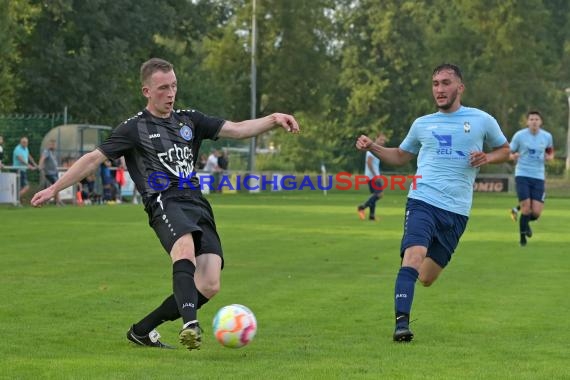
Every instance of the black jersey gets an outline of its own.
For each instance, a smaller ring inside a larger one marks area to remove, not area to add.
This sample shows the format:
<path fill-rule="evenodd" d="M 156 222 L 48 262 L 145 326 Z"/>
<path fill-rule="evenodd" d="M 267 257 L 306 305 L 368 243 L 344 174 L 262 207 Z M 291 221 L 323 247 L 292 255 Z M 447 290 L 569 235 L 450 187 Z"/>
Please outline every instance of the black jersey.
<path fill-rule="evenodd" d="M 176 110 L 167 118 L 157 118 L 145 109 L 116 127 L 109 138 L 97 148 L 108 158 L 112 160 L 124 156 L 128 171 L 143 199 L 168 188 L 177 188 L 180 184 L 188 189 L 188 179 L 195 171 L 195 166 L 202 140 L 207 139 L 216 139 L 219 132 L 225 120 L 208 116 L 196 110 Z M 199 179 L 194 175 L 190 182 L 195 189 L 199 188 Z M 162 178 L 163 187 L 153 185 L 154 178 Z"/>

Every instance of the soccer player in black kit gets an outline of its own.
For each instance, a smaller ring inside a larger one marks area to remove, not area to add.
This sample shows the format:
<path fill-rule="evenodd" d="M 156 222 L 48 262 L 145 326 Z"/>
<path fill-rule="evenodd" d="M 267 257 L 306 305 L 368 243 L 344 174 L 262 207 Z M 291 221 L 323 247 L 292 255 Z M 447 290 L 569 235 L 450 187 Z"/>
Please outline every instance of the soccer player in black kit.
<path fill-rule="evenodd" d="M 126 338 L 139 345 L 164 348 L 173 348 L 159 341 L 159 335 L 155 328 L 164 322 L 182 318 L 183 325 L 179 335 L 180 343 L 190 350 L 201 348 L 201 331 L 196 311 L 220 290 L 220 277 L 223 264 L 223 253 L 210 204 L 202 195 L 198 179 L 192 176 L 202 140 L 222 138 L 243 139 L 259 135 L 277 127 L 291 133 L 299 133 L 299 126 L 294 116 L 278 113 L 261 118 L 236 122 L 208 116 L 196 110 L 174 110 L 177 82 L 173 65 L 162 59 L 152 58 L 141 65 L 142 92 L 147 101 L 146 108 L 117 127 L 108 139 L 93 151 L 83 156 L 53 185 L 35 194 L 31 202 L 36 207 L 46 203 L 60 191 L 76 183 L 94 171 L 106 160 L 114 160 L 124 156 L 128 170 L 143 199 L 150 225 L 154 230 L 173 263 L 173 294 L 168 296 L 158 307 L 129 329 Z"/>

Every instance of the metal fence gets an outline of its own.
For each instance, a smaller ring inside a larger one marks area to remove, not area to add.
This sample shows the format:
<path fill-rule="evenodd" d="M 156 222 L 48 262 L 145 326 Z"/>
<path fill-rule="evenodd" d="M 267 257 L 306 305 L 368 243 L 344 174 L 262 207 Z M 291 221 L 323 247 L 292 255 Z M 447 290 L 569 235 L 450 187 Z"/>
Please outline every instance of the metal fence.
<path fill-rule="evenodd" d="M 64 122 L 64 117 L 63 113 L 51 113 L 49 114 L 12 114 L 4 115 L 0 114 L 0 136 L 2 136 L 4 141 L 3 148 L 3 158 L 2 163 L 7 166 L 12 165 L 12 156 L 14 148 L 18 145 L 22 137 L 27 137 L 29 142 L 29 152 L 37 163 L 40 157 L 42 140 L 45 134 L 51 129 Z M 29 180 L 35 182 L 39 181 L 39 175 L 37 171 L 30 171 L 29 176 Z"/>

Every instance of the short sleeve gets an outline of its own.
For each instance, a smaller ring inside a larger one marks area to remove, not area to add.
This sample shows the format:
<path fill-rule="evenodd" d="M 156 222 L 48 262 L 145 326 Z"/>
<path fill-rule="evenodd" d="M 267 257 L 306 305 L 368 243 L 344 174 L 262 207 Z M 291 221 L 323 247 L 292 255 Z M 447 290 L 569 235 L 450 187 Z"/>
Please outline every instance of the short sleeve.
<path fill-rule="evenodd" d="M 181 112 L 185 113 L 191 120 L 195 127 L 195 132 L 200 140 L 209 139 L 216 140 L 223 124 L 225 123 L 225 119 L 210 116 L 196 110 L 187 110 Z"/>
<path fill-rule="evenodd" d="M 128 151 L 134 147 L 136 139 L 131 135 L 136 128 L 136 124 L 127 122 L 121 124 L 116 128 L 113 131 L 110 137 L 97 148 L 108 158 L 112 160 L 118 159 Z"/>
<path fill-rule="evenodd" d="M 417 120 L 412 125 L 406 136 L 400 145 L 399 148 L 407 152 L 417 155 L 421 147 L 421 144 L 417 134 Z"/>
<path fill-rule="evenodd" d="M 495 148 L 499 147 L 503 145 L 508 141 L 504 135 L 496 119 L 489 115 L 486 124 L 486 135 L 485 139 L 487 143 L 490 147 Z"/>

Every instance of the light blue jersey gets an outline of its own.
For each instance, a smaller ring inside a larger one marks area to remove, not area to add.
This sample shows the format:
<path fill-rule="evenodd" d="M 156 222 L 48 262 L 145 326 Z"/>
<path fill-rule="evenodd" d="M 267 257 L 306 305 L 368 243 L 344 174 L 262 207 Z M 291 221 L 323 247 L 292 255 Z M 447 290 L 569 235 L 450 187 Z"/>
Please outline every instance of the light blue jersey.
<path fill-rule="evenodd" d="M 373 154 L 369 151 L 366 152 L 365 163 L 365 170 L 364 174 L 370 179 L 371 179 L 376 176 L 381 174 L 380 169 L 380 159 Z M 372 157 L 372 166 L 375 170 L 375 172 L 371 171 L 368 165 L 368 161 L 369 157 Z"/>
<path fill-rule="evenodd" d="M 29 151 L 27 147 L 23 147 L 20 143 L 14 148 L 13 155 L 13 161 L 12 165 L 20 170 L 25 171 L 26 171 L 28 166 L 29 160 Z M 23 163 L 16 157 L 21 156 L 25 163 Z"/>
<path fill-rule="evenodd" d="M 473 184 L 479 170 L 469 165 L 470 152 L 483 151 L 484 142 L 494 149 L 508 143 L 496 120 L 490 115 L 476 108 L 461 106 L 456 112 L 450 113 L 439 112 L 421 117 L 415 120 L 399 149 L 418 155 L 417 163 L 418 167 L 416 175 L 421 176 L 417 181 L 416 189 L 410 188 L 408 196 L 428 203 L 436 207 L 462 215 L 469 216 L 472 203 Z"/>
<path fill-rule="evenodd" d="M 528 127 L 515 133 L 510 144 L 510 148 L 512 152 L 519 152 L 519 157 L 516 165 L 515 176 L 523 176 L 538 179 L 545 180 L 545 149 L 553 147 L 553 142 L 552 135 L 545 130 L 539 129 L 537 134 L 532 134 Z"/>

